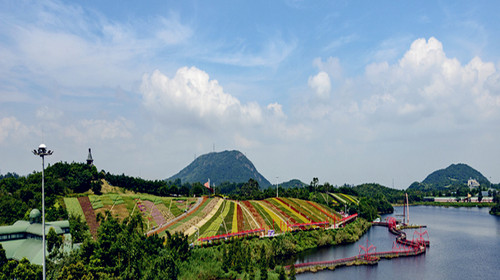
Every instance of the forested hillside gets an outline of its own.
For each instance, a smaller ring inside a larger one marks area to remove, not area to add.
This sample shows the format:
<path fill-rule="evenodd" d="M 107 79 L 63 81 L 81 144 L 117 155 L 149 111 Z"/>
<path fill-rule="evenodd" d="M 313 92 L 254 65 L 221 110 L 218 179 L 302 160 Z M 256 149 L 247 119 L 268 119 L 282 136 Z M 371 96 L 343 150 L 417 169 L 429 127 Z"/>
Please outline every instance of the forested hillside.
<path fill-rule="evenodd" d="M 251 161 L 242 153 L 238 151 L 225 151 L 221 152 L 215 152 L 206 154 L 198 157 L 189 165 L 173 176 L 167 179 L 169 181 L 180 179 L 182 183 L 194 183 L 198 182 L 205 183 L 209 178 L 212 184 L 218 185 L 225 182 L 234 183 L 244 183 L 251 179 L 253 179 L 258 182 L 260 187 L 265 188 L 271 185 L 271 183 L 259 173 Z"/>
<path fill-rule="evenodd" d="M 97 169 L 93 166 L 81 163 L 65 163 L 59 162 L 47 167 L 45 171 L 45 187 L 47 216 L 47 220 L 56 220 L 59 218 L 67 218 L 67 215 L 57 201 L 57 197 L 74 193 L 79 193 L 87 191 L 91 189 L 95 192 L 99 192 L 101 187 L 98 177 Z M 26 214 L 33 208 L 37 208 L 41 209 L 41 184 L 42 176 L 41 172 L 37 172 L 24 176 L 7 176 L 0 180 L 0 225 L 11 224 L 17 220 L 24 218 Z"/>

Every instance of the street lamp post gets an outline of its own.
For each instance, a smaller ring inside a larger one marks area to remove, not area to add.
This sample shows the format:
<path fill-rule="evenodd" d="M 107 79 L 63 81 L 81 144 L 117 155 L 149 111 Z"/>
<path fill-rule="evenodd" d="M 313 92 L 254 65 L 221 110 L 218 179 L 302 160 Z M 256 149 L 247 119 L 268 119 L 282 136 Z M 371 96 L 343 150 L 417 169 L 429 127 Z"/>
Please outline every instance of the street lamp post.
<path fill-rule="evenodd" d="M 38 148 L 38 150 L 33 150 L 33 154 L 42 158 L 42 240 L 43 262 L 43 280 L 47 279 L 46 278 L 46 271 L 45 258 L 46 253 L 45 234 L 45 214 L 44 183 L 44 157 L 47 156 L 52 155 L 53 151 L 51 150 L 47 150 L 46 145 L 44 144 L 40 144 Z"/>

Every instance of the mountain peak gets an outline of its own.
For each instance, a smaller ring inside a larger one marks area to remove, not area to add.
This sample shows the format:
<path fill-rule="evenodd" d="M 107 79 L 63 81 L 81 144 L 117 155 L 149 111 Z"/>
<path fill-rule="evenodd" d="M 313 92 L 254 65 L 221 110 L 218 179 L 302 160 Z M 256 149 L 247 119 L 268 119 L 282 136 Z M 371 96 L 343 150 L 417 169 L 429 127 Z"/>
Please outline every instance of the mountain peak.
<path fill-rule="evenodd" d="M 473 179 L 477 180 L 480 184 L 484 184 L 489 185 L 490 183 L 486 177 L 485 177 L 478 171 L 466 164 L 462 163 L 452 164 L 444 169 L 437 170 L 428 175 L 421 183 L 415 183 L 410 186 L 410 188 L 421 189 L 445 189 L 451 186 L 456 185 L 466 185 L 469 179 Z"/>
<path fill-rule="evenodd" d="M 166 180 L 172 181 L 180 178 L 182 183 L 187 182 L 192 183 L 199 182 L 203 183 L 210 179 L 211 184 L 219 185 L 224 182 L 241 183 L 246 182 L 251 178 L 257 181 L 262 189 L 269 186 L 270 182 L 259 173 L 253 164 L 244 154 L 236 150 L 226 151 L 220 152 L 211 152 L 197 157 L 193 162 L 179 172 Z"/>

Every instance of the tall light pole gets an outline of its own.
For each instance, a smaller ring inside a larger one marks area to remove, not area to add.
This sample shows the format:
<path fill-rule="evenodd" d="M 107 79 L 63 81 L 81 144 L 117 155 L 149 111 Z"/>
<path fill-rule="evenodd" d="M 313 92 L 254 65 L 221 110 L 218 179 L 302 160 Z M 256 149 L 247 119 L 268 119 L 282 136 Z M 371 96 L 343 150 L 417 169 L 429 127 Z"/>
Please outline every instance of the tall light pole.
<path fill-rule="evenodd" d="M 47 279 L 46 278 L 46 269 L 45 260 L 46 256 L 45 231 L 45 218 L 44 187 L 44 157 L 47 156 L 52 155 L 53 151 L 51 150 L 47 150 L 46 145 L 44 144 L 40 144 L 38 148 L 38 150 L 33 150 L 33 154 L 42 158 L 42 240 L 43 262 L 43 280 Z"/>

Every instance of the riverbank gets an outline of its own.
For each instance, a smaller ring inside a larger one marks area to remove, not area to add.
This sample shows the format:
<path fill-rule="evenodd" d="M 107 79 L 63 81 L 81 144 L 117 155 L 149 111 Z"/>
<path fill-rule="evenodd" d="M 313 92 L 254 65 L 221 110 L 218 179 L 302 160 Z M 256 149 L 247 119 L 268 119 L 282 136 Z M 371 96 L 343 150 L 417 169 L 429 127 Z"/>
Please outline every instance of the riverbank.
<path fill-rule="evenodd" d="M 420 205 L 429 206 L 433 206 L 452 207 L 480 207 L 478 208 L 487 207 L 492 207 L 496 204 L 495 203 L 485 202 L 416 202 L 408 205 L 412 206 L 416 206 Z M 392 204 L 394 208 L 395 207 L 400 206 L 405 206 L 401 204 Z"/>
<path fill-rule="evenodd" d="M 292 260 L 296 254 L 315 248 L 347 244 L 357 242 L 369 229 L 372 224 L 362 218 L 358 219 L 342 228 L 332 229 L 321 229 L 288 233 L 271 238 L 258 238 L 258 237 L 238 239 L 227 242 L 214 243 L 210 246 L 192 248 L 191 257 L 179 267 L 179 279 L 245 279 L 258 276 L 262 273 L 268 273 L 269 276 L 278 274 L 283 269 L 281 265 L 287 264 L 287 260 Z"/>

